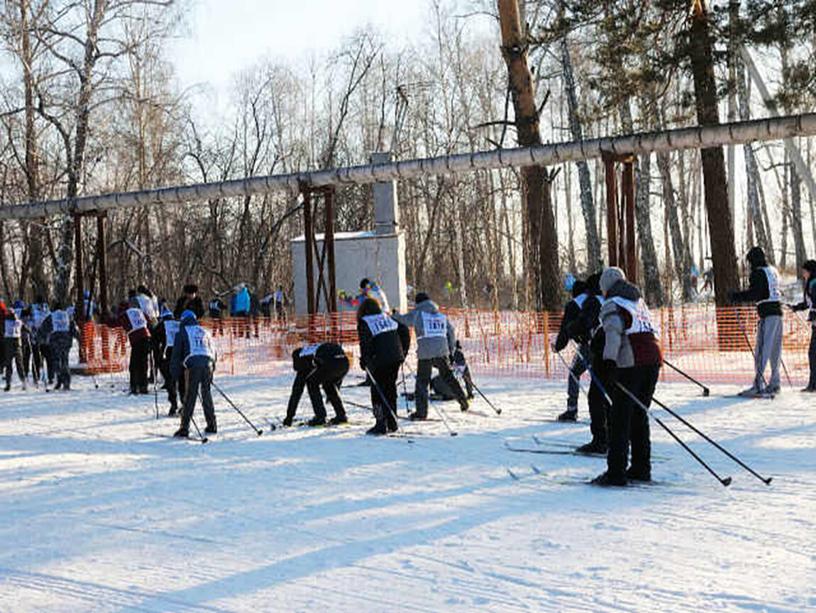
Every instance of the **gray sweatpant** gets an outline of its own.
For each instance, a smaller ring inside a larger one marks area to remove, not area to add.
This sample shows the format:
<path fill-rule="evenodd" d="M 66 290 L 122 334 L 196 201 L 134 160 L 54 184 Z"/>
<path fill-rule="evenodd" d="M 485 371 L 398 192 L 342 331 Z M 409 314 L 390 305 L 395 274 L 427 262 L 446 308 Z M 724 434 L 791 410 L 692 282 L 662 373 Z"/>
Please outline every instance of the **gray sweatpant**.
<path fill-rule="evenodd" d="M 754 385 L 756 389 L 773 388 L 777 390 L 780 388 L 780 368 L 782 344 L 782 317 L 778 315 L 771 315 L 760 319 L 757 330 L 757 334 L 755 358 L 755 378 Z M 764 372 L 769 361 L 771 368 L 771 376 L 769 380 L 764 378 Z"/>

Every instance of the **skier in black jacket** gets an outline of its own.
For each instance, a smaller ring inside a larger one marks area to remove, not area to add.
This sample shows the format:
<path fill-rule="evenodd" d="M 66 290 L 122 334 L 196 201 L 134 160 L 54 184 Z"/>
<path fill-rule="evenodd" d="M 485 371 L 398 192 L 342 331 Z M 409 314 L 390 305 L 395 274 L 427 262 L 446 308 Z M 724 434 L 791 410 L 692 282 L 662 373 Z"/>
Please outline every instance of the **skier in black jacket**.
<path fill-rule="evenodd" d="M 579 379 L 586 369 L 585 364 L 589 354 L 589 346 L 585 343 L 578 343 L 578 353 L 574 358 L 567 377 L 568 387 L 567 409 L 557 417 L 558 421 L 573 422 L 577 420 L 579 389 Z M 559 332 L 555 342 L 555 349 L 558 353 L 565 348 L 570 339 L 568 331 L 570 325 L 579 317 L 581 309 L 589 294 L 586 283 L 577 279 L 572 286 L 572 298 L 565 306 Z"/>
<path fill-rule="evenodd" d="M 397 400 L 397 390 L 396 383 L 400 367 L 404 361 L 403 339 L 408 331 L 407 327 L 383 313 L 378 301 L 372 298 L 366 298 L 359 307 L 357 315 L 357 325 L 361 354 L 361 366 L 372 377 L 371 400 L 376 422 L 375 426 L 366 432 L 372 435 L 381 435 L 398 430 L 396 418 Z M 400 335 L 400 327 L 405 331 Z"/>
<path fill-rule="evenodd" d="M 778 271 L 773 267 L 768 265 L 764 251 L 758 247 L 752 247 L 746 257 L 752 268 L 749 280 L 749 289 L 744 291 L 733 291 L 728 295 L 733 303 L 755 302 L 760 320 L 758 324 L 755 351 L 755 378 L 752 386 L 739 394 L 750 397 L 766 394 L 775 394 L 780 392 L 780 369 L 782 345 L 782 319 L 781 294 Z M 767 384 L 764 375 L 765 368 L 770 360 L 771 376 Z"/>
<path fill-rule="evenodd" d="M 808 354 L 809 360 L 809 381 L 807 386 L 801 390 L 804 392 L 816 392 L 816 260 L 808 260 L 803 265 L 804 298 L 800 303 L 789 305 L 793 311 L 808 311 L 808 320 L 811 325 L 811 337 Z"/>
<path fill-rule="evenodd" d="M 605 343 L 605 334 L 600 321 L 600 312 L 604 302 L 599 284 L 601 273 L 590 275 L 586 282 L 588 297 L 583 302 L 580 314 L 567 326 L 567 336 L 581 346 L 588 347 L 586 359 L 591 365 L 593 373 L 602 373 L 603 350 Z M 608 437 L 607 428 L 609 404 L 595 378 L 590 381 L 588 400 L 590 419 L 590 427 L 592 438 L 590 442 L 575 449 L 581 453 L 606 453 Z"/>
<path fill-rule="evenodd" d="M 320 426 L 326 424 L 326 411 L 320 389 L 322 387 L 335 412 L 335 416 L 329 422 L 334 425 L 348 422 L 345 411 L 338 389 L 349 369 L 349 362 L 342 347 L 334 343 L 319 343 L 302 347 L 292 352 L 293 366 L 296 373 L 288 405 L 286 418 L 282 421 L 284 426 L 292 425 L 303 390 L 307 388 L 315 416 L 308 422 L 308 426 Z"/>

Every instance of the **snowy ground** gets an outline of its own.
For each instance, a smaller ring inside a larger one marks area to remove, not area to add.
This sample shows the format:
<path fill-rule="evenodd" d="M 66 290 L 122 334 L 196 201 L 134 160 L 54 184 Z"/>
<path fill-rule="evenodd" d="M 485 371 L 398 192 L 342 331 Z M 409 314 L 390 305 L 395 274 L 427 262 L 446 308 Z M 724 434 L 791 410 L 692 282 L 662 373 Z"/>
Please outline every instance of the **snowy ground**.
<path fill-rule="evenodd" d="M 0 399 L 0 611 L 443 611 L 754 610 L 799 611 L 816 608 L 816 415 L 813 398 L 788 390 L 776 401 L 740 401 L 716 396 L 736 392 L 736 388 L 715 388 L 705 400 L 690 386 L 662 385 L 657 394 L 775 481 L 767 487 L 677 427 L 720 472 L 734 476 L 733 486 L 723 489 L 657 427 L 653 426 L 656 486 L 605 490 L 578 483 L 603 471 L 602 459 L 510 453 L 504 443 L 535 448 L 534 435 L 547 447 L 587 441 L 587 426 L 552 423 L 564 401 L 563 386 L 511 380 L 481 381 L 483 390 L 505 413 L 497 418 L 484 402 L 476 401 L 473 414 L 462 416 L 445 404 L 460 434 L 452 439 L 439 422 L 404 427 L 424 434 L 413 439 L 373 439 L 362 435 L 371 420 L 360 408 L 348 408 L 355 426 L 316 430 L 297 428 L 255 436 L 223 402 L 218 402 L 220 434 L 206 446 L 153 436 L 174 431 L 173 420 L 155 420 L 152 397 L 128 399 L 104 379 L 100 390 L 79 378 L 70 394 L 13 391 Z M 270 380 L 223 378 L 219 382 L 264 429 L 266 416 L 281 416 L 288 393 L 288 376 Z M 365 403 L 365 388 L 345 388 L 346 399 Z M 310 413 L 304 398 L 300 415 Z"/>

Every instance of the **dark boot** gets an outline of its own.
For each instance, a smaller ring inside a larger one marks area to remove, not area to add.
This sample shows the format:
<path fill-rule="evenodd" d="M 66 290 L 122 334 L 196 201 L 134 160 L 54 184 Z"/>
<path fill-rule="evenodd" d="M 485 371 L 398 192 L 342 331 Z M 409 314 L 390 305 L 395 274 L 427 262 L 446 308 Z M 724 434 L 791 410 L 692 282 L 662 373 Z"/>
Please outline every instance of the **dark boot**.
<path fill-rule="evenodd" d="M 627 479 L 635 481 L 644 482 L 651 482 L 651 473 L 649 469 L 644 469 L 636 467 L 631 467 L 627 470 L 626 475 Z"/>
<path fill-rule="evenodd" d="M 562 422 L 577 422 L 577 408 L 570 407 L 562 413 L 557 417 L 557 421 Z"/>
<path fill-rule="evenodd" d="M 605 472 L 592 480 L 590 484 L 605 487 L 613 487 L 626 486 L 627 484 L 626 476 L 620 477 L 611 476 L 609 472 Z"/>
<path fill-rule="evenodd" d="M 427 420 L 427 414 L 419 414 L 418 412 L 414 412 L 409 414 L 408 418 L 412 421 L 422 421 Z"/>
<path fill-rule="evenodd" d="M 329 424 L 334 426 L 338 425 L 347 424 L 348 420 L 346 415 L 336 415 L 328 421 Z"/>
<path fill-rule="evenodd" d="M 207 425 L 205 429 L 205 433 L 210 434 L 217 434 L 217 426 L 214 424 L 210 425 Z"/>
<path fill-rule="evenodd" d="M 314 427 L 325 426 L 326 422 L 325 418 L 321 417 L 314 417 L 308 421 L 307 424 L 310 427 Z"/>
<path fill-rule="evenodd" d="M 186 429 L 182 427 L 177 430 L 173 435 L 174 438 L 188 438 L 189 436 L 189 431 Z"/>
<path fill-rule="evenodd" d="M 606 444 L 596 439 L 595 439 L 584 445 L 577 447 L 575 451 L 578 453 L 594 455 L 606 455 L 608 449 Z"/>

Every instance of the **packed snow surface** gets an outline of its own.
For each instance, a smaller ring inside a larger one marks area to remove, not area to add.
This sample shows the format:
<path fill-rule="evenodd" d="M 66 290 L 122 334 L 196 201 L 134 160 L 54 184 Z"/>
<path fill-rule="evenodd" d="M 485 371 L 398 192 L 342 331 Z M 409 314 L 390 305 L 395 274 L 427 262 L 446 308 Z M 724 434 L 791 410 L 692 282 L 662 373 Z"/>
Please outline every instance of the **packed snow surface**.
<path fill-rule="evenodd" d="M 290 377 L 267 378 L 217 378 L 217 382 L 265 433 L 259 437 L 216 395 L 220 431 L 207 445 L 168 439 L 177 423 L 164 417 L 156 421 L 153 396 L 127 397 L 121 393 L 122 381 L 75 379 L 73 392 L 11 391 L 0 399 L 0 612 L 55 611 L 633 611 L 745 610 L 802 611 L 816 607 L 816 398 L 788 389 L 774 401 L 733 399 L 734 387 L 715 387 L 710 398 L 701 398 L 697 387 L 660 384 L 658 396 L 774 482 L 767 487 L 669 417 L 665 420 L 722 475 L 735 478 L 725 489 L 653 423 L 654 485 L 605 490 L 581 483 L 604 470 L 603 459 L 560 455 L 517 453 L 506 447 L 559 450 L 588 441 L 588 425 L 554 423 L 565 402 L 564 385 L 502 379 L 476 381 L 503 414 L 498 417 L 483 400 L 475 400 L 472 413 L 460 414 L 455 403 L 439 403 L 460 435 L 451 438 L 441 421 L 402 425 L 414 438 L 371 438 L 363 435 L 373 421 L 365 410 L 349 405 L 350 426 L 324 429 L 294 428 L 269 432 L 267 419 L 284 415 Z M 345 399 L 366 404 L 368 388 L 345 387 Z M 308 398 L 302 399 L 299 417 L 310 417 Z"/>

